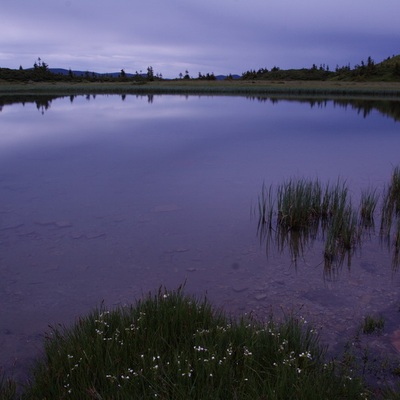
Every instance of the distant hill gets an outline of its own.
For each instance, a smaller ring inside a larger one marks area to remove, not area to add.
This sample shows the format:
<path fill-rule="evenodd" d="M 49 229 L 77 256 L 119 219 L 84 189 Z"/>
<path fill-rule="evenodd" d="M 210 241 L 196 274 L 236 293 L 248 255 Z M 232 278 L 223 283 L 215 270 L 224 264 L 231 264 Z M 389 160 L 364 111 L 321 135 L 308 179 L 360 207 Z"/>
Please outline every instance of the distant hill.
<path fill-rule="evenodd" d="M 103 73 L 99 73 L 91 71 L 86 71 L 72 70 L 73 75 L 77 77 L 83 77 L 88 75 L 90 76 L 103 77 L 107 76 L 108 77 L 118 78 L 120 76 L 120 72 Z M 65 75 L 69 75 L 69 70 L 61 68 L 49 68 L 50 73 Z M 215 80 L 225 80 L 227 77 L 227 75 L 217 75 Z M 241 77 L 240 75 L 234 74 L 230 76 L 233 78 L 231 79 L 240 79 Z M 135 76 L 135 74 L 128 73 L 127 72 L 125 77 L 130 78 Z M 146 74 L 142 74 L 141 77 L 146 77 Z"/>
<path fill-rule="evenodd" d="M 227 75 L 217 75 L 216 78 L 216 80 L 225 80 L 227 77 Z M 241 77 L 240 75 L 234 74 L 229 76 L 233 79 L 240 79 Z"/>
<path fill-rule="evenodd" d="M 103 73 L 99 73 L 91 71 L 86 71 L 72 70 L 73 75 L 79 77 L 83 77 L 87 75 L 92 76 L 100 77 L 105 76 L 107 76 L 115 78 L 119 77 L 121 73 L 119 72 Z M 65 75 L 69 75 L 70 71 L 70 70 L 65 69 L 61 68 L 49 68 L 50 73 Z M 126 77 L 132 77 L 135 75 L 130 73 L 126 73 Z M 144 78 L 147 74 L 141 74 Z"/>

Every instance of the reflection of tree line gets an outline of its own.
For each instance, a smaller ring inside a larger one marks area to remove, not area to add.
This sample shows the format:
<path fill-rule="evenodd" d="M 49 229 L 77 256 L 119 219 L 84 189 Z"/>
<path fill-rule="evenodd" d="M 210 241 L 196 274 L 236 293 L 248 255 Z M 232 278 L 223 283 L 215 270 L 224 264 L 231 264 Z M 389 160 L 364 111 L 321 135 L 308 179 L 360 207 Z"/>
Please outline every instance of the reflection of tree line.
<path fill-rule="evenodd" d="M 52 101 L 60 97 L 61 96 L 41 96 L 33 95 L 35 96 L 23 95 L 16 95 L 8 96 L 0 97 L 0 112 L 4 106 L 8 105 L 17 104 L 21 104 L 23 105 L 32 103 L 36 104 L 37 109 L 43 113 L 49 109 Z"/>
<path fill-rule="evenodd" d="M 247 98 L 264 102 L 269 102 L 275 104 L 281 101 L 292 101 L 310 104 L 311 107 L 325 107 L 332 101 L 333 105 L 345 108 L 350 107 L 365 118 L 369 116 L 371 112 L 375 110 L 384 115 L 394 119 L 396 121 L 400 121 L 400 100 L 374 100 L 352 99 L 337 99 L 333 100 L 327 99 L 303 98 L 294 98 L 258 96 L 247 96 Z M 52 101 L 59 98 L 69 97 L 71 103 L 78 97 L 83 95 L 56 96 L 44 95 L 25 95 L 0 96 L 0 113 L 4 106 L 19 103 L 24 105 L 28 103 L 35 103 L 38 109 L 43 113 L 49 109 Z M 154 103 L 154 94 L 139 94 L 134 97 L 139 98 L 147 97 L 148 104 Z M 96 98 L 96 94 L 88 94 L 84 96 L 88 101 Z M 127 95 L 122 93 L 121 100 L 125 101 Z"/>
<path fill-rule="evenodd" d="M 288 101 L 304 103 L 308 103 L 312 108 L 316 107 L 320 108 L 325 107 L 331 102 L 336 106 L 345 108 L 350 107 L 358 112 L 358 114 L 362 114 L 364 118 L 368 117 L 371 112 L 375 110 L 385 116 L 392 118 L 396 121 L 400 121 L 400 100 L 382 100 L 360 99 L 333 99 L 335 100 L 327 99 L 303 98 L 290 97 L 292 98 L 286 98 L 283 96 L 276 97 L 266 96 L 247 96 L 247 98 L 260 101 L 261 102 L 270 102 L 273 104 L 283 101 Z"/>
<path fill-rule="evenodd" d="M 44 112 L 50 109 L 51 104 L 53 100 L 59 99 L 67 97 L 69 98 L 72 104 L 76 98 L 83 95 L 56 96 L 42 95 L 27 95 L 23 94 L 25 95 L 0 96 L 0 113 L 4 106 L 16 104 L 22 104 L 22 105 L 34 103 L 39 111 L 41 111 L 43 115 Z M 153 103 L 154 99 L 154 94 L 149 94 L 147 95 L 136 95 L 136 98 L 140 98 L 147 97 L 148 103 Z M 96 99 L 96 94 L 88 94 L 84 96 L 88 101 Z M 122 101 L 125 101 L 126 97 L 126 93 L 118 96 L 120 96 Z"/>

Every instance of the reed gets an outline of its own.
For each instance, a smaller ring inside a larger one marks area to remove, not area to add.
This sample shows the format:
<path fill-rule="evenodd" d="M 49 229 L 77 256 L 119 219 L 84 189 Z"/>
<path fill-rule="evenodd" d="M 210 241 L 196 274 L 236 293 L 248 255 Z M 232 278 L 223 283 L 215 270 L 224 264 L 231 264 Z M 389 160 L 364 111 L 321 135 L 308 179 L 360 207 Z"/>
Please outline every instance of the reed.
<path fill-rule="evenodd" d="M 17 394 L 16 396 L 17 391 L 16 390 L 17 386 L 15 381 L 10 378 L 7 378 L 0 368 L 0 400 L 12 400 L 16 399 Z"/>
<path fill-rule="evenodd" d="M 325 193 L 328 199 L 327 204 L 327 217 L 329 218 L 336 215 L 342 215 L 344 210 L 348 203 L 348 189 L 345 181 L 338 179 L 336 185 L 332 187 L 328 183 L 326 188 Z"/>
<path fill-rule="evenodd" d="M 271 230 L 272 225 L 274 206 L 275 202 L 273 198 L 273 189 L 271 185 L 267 190 L 264 183 L 262 187 L 261 194 L 258 198 L 258 208 L 259 216 L 258 229 L 261 229 L 261 227 L 267 225 Z"/>
<path fill-rule="evenodd" d="M 286 229 L 298 231 L 307 230 L 318 225 L 321 209 L 321 186 L 318 180 L 314 181 L 302 179 L 297 180 L 289 180 L 283 184 L 278 186 L 277 193 L 278 219 L 278 224 Z"/>
<path fill-rule="evenodd" d="M 380 196 L 376 193 L 376 189 L 369 189 L 361 191 L 360 208 L 360 215 L 362 224 L 367 228 L 374 226 L 374 215 L 377 205 Z"/>
<path fill-rule="evenodd" d="M 384 329 L 385 321 L 383 317 L 382 316 L 378 317 L 374 317 L 370 315 L 367 315 L 364 319 L 362 330 L 364 334 L 371 334 L 375 332 L 380 332 Z"/>
<path fill-rule="evenodd" d="M 398 166 L 393 169 L 390 183 L 384 192 L 381 213 L 381 235 L 385 236 L 389 236 L 392 228 L 393 220 L 400 218 L 400 167 Z"/>
<path fill-rule="evenodd" d="M 81 319 L 71 328 L 55 328 L 46 340 L 45 356 L 35 368 L 33 380 L 26 390 L 23 398 L 32 399 L 90 398 L 95 399 L 128 398 L 159 399 L 281 399 L 298 398 L 311 399 L 365 398 L 366 389 L 359 379 L 341 370 L 340 364 L 333 361 L 326 361 L 326 351 L 319 343 L 318 334 L 301 319 L 290 315 L 284 322 L 278 324 L 271 318 L 263 323 L 248 317 L 232 319 L 220 311 L 215 311 L 206 300 L 201 301 L 183 294 L 181 288 L 176 291 L 161 290 L 133 306 L 108 311 L 102 308 Z"/>
<path fill-rule="evenodd" d="M 345 181 L 338 179 L 336 184 L 323 187 L 318 180 L 290 179 L 277 187 L 276 194 L 276 201 L 272 197 L 275 192 L 271 186 L 267 189 L 264 184 L 259 199 L 259 209 L 258 232 L 261 240 L 267 239 L 268 246 L 273 239 L 277 243 L 279 252 L 288 247 L 294 263 L 301 256 L 307 244 L 316 238 L 319 232 L 324 236 L 325 240 L 324 258 L 326 266 L 331 266 L 336 261 L 342 262 L 345 254 L 351 255 L 352 251 L 360 239 L 360 232 L 357 214 L 353 209 Z M 272 220 L 276 214 L 276 220 L 275 229 Z M 278 207 L 275 211 L 275 202 Z"/>
<path fill-rule="evenodd" d="M 348 255 L 350 264 L 351 255 L 354 249 L 360 241 L 361 231 L 359 228 L 357 213 L 353 208 L 350 201 L 346 204 L 342 204 L 331 217 L 327 226 L 326 239 L 324 253 L 325 267 L 330 268 L 337 257 L 342 263 L 346 254 Z"/>

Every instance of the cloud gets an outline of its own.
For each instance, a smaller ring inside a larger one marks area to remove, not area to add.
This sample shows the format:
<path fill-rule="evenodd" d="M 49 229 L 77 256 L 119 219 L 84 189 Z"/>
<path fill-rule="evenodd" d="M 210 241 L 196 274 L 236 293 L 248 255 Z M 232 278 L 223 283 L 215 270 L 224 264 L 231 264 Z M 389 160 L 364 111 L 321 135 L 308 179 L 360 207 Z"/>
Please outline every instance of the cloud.
<path fill-rule="evenodd" d="M 148 0 L 139 4 L 126 0 L 107 1 L 103 0 L 68 1 L 54 1 L 46 0 L 26 2 L 22 0 L 5 0 L 0 15 L 0 23 L 2 27 L 0 66 L 17 67 L 21 64 L 25 67 L 30 67 L 38 56 L 42 57 L 50 66 L 106 72 L 124 69 L 128 72 L 144 69 L 151 65 L 165 76 L 174 77 L 187 68 L 195 76 L 198 72 L 231 73 L 241 73 L 248 69 L 277 65 L 284 68 L 309 66 L 314 63 L 337 64 L 354 63 L 371 56 L 378 61 L 398 52 L 400 3 L 396 0 L 386 0 L 384 4 L 367 0 L 324 2 L 313 0 L 298 2 L 290 0 L 271 1 L 259 0 L 202 0 Z"/>

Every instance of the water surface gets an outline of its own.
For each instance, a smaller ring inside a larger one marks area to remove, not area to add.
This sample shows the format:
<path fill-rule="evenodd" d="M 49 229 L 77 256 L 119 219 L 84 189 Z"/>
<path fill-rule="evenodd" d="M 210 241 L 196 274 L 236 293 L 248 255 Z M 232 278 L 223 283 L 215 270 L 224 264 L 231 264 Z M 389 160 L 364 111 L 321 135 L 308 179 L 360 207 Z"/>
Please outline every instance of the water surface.
<path fill-rule="evenodd" d="M 333 280 L 324 274 L 322 262 L 322 244 L 318 241 L 309 247 L 295 267 L 288 252 L 267 252 L 257 236 L 257 221 L 251 213 L 263 184 L 278 184 L 290 177 L 319 178 L 323 183 L 344 177 L 355 199 L 362 188 L 375 187 L 380 191 L 388 183 L 393 166 L 400 164 L 400 124 L 373 106 L 365 112 L 330 101 L 318 103 L 248 99 L 243 97 L 151 96 L 79 96 L 54 99 L 50 102 L 5 104 L 0 114 L 0 364 L 20 378 L 26 375 L 26 367 L 41 351 L 43 335 L 49 324 L 70 323 L 103 301 L 110 307 L 130 303 L 143 294 L 164 285 L 171 289 L 186 281 L 187 292 L 208 296 L 215 305 L 234 313 L 252 311 L 260 318 L 290 310 L 303 315 L 321 329 L 323 340 L 333 348 L 351 335 L 367 314 L 384 314 L 388 321 L 385 351 L 394 350 L 391 339 L 398 328 L 399 272 L 393 271 L 390 252 L 380 245 L 375 232 L 354 256 L 350 267 L 344 266 Z"/>

